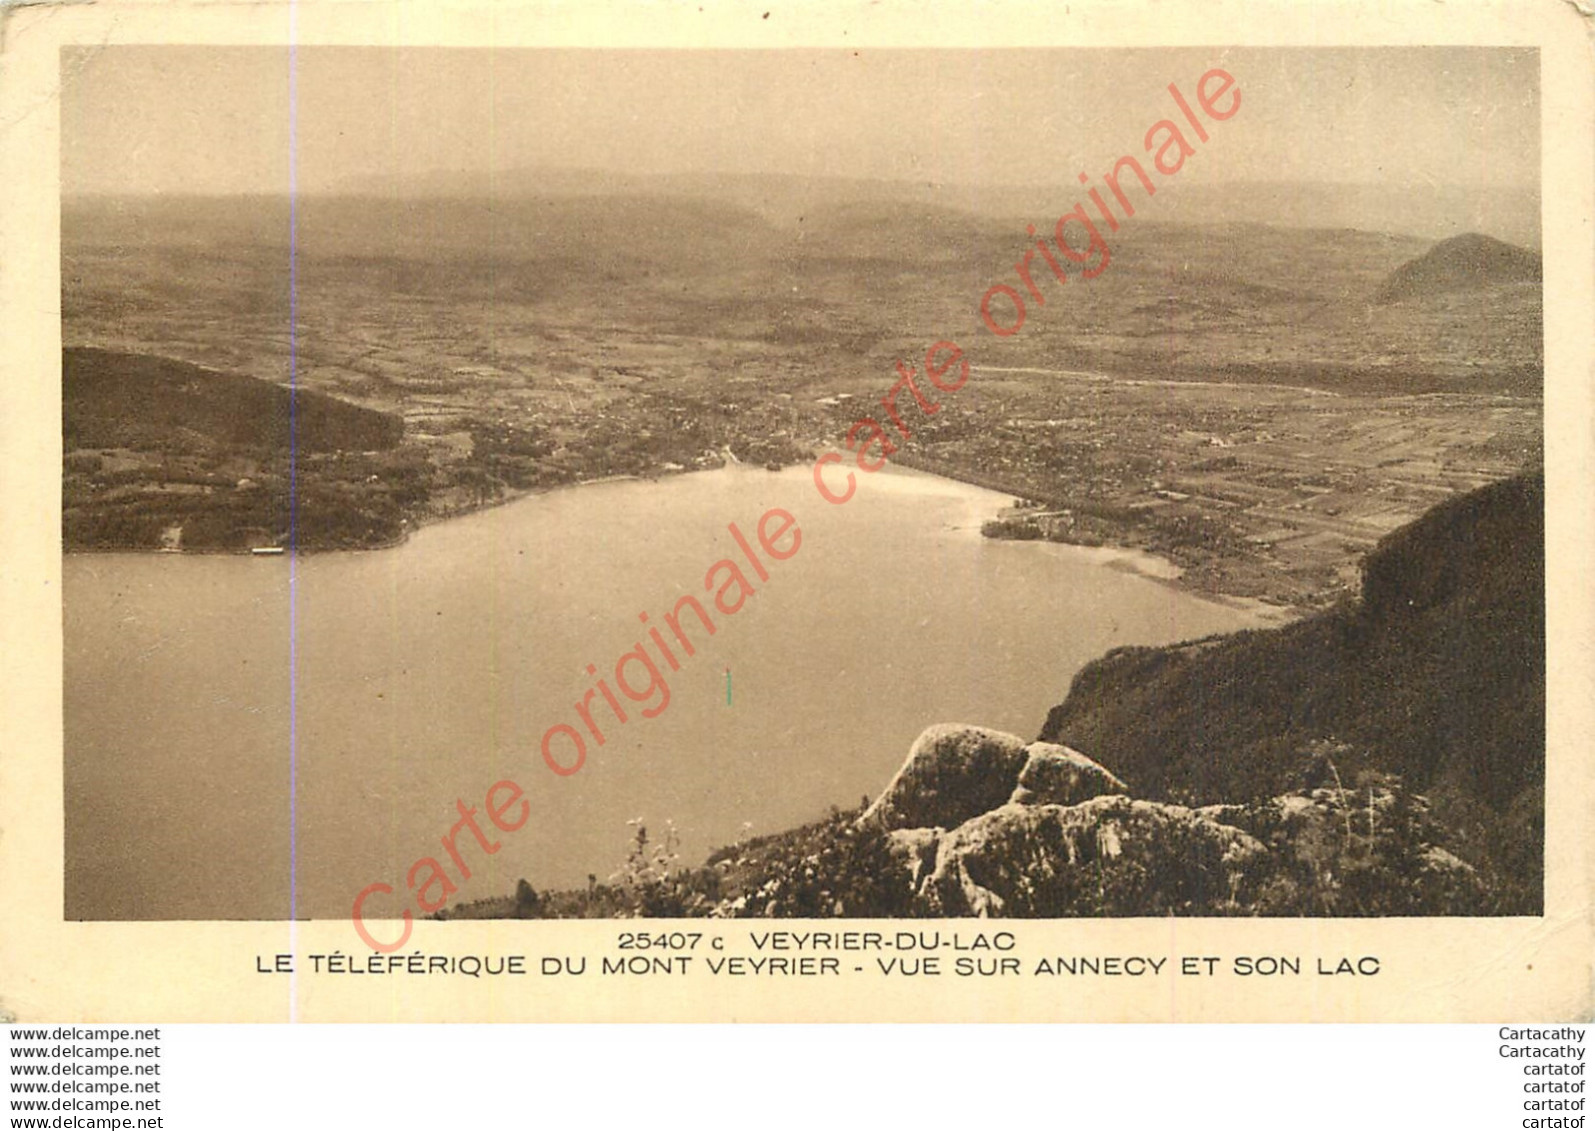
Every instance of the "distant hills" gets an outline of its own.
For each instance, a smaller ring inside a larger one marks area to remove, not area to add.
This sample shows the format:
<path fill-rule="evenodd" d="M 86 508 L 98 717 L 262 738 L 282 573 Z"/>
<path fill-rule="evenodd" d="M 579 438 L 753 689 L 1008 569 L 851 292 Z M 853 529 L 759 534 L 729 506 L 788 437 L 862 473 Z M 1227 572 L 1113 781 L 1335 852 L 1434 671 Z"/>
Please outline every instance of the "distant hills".
<path fill-rule="evenodd" d="M 230 247 L 287 248 L 291 235 L 300 254 L 310 256 L 387 256 L 434 260 L 477 258 L 565 261 L 572 267 L 648 262 L 746 264 L 797 257 L 892 258 L 907 262 L 985 262 L 1026 246 L 1025 224 L 1046 222 L 1081 200 L 1081 188 L 974 190 L 960 187 L 831 179 L 612 177 L 586 182 L 567 171 L 549 179 L 530 173 L 490 185 L 439 177 L 382 192 L 307 197 L 290 213 L 288 197 L 83 196 L 63 199 L 63 228 L 71 245 L 190 247 L 210 260 Z M 1413 247 L 1438 239 L 1432 258 L 1412 267 L 1414 285 L 1423 286 L 1437 271 L 1459 285 L 1469 278 L 1515 281 L 1539 277 L 1537 199 L 1503 189 L 1476 198 L 1435 200 L 1433 208 L 1381 206 L 1355 186 L 1249 184 L 1226 186 L 1180 185 L 1166 185 L 1115 233 L 1102 230 L 1112 243 L 1144 243 L 1181 230 L 1194 248 L 1276 230 L 1329 233 L 1351 242 L 1368 235 L 1395 236 Z M 1400 274 L 1387 281 L 1393 296 L 1409 285 Z M 1254 280 L 1267 271 L 1254 265 Z"/>
<path fill-rule="evenodd" d="M 1496 285 L 1524 282 L 1541 282 L 1542 262 L 1540 254 L 1476 233 L 1468 233 L 1439 242 L 1425 254 L 1400 266 L 1390 275 L 1377 294 L 1378 301 L 1387 302 L 1451 292 L 1477 290 Z"/>
<path fill-rule="evenodd" d="M 480 335 L 462 334 L 457 315 L 424 333 L 405 320 L 383 322 L 360 347 L 338 344 L 382 309 L 513 312 L 518 325 L 628 327 L 682 339 L 732 341 L 787 352 L 810 374 L 889 368 L 907 342 L 980 341 L 982 363 L 993 367 L 1092 370 L 1129 376 L 1310 385 L 1331 390 L 1422 393 L 1448 390 L 1537 396 L 1542 384 L 1541 288 L 1523 283 L 1463 292 L 1432 285 L 1399 302 L 1376 301 L 1396 273 L 1431 250 L 1433 240 L 1379 230 L 1375 213 L 1346 227 L 1264 224 L 1249 200 L 1237 197 L 1221 223 L 1169 188 L 1109 238 L 1113 263 L 1099 278 L 1059 293 L 1052 284 L 1020 336 L 996 340 L 978 321 L 979 297 L 1033 247 L 1022 215 L 994 216 L 995 197 L 974 212 L 943 200 L 887 199 L 875 182 L 806 203 L 789 224 L 771 218 L 783 199 L 796 204 L 805 181 L 735 180 L 749 198 L 629 194 L 634 181 L 603 182 L 612 196 L 537 194 L 575 184 L 568 176 L 547 186 L 529 176 L 495 196 L 306 197 L 291 211 L 286 197 L 76 197 L 63 201 L 63 300 L 70 343 L 123 346 L 268 377 L 281 370 L 289 256 L 297 265 L 297 295 L 314 363 L 302 368 L 309 386 L 376 403 L 416 381 L 435 383 L 480 362 Z M 548 360 L 535 334 L 493 335 L 491 354 L 506 374 L 538 373 Z M 1457 247 L 1505 248 L 1480 227 Z M 1502 254 L 1490 253 L 1485 273 L 1510 279 Z M 1468 272 L 1440 255 L 1440 274 L 1456 280 Z M 1325 226 L 1343 215 L 1327 206 L 1311 218 Z M 653 177 L 652 188 L 694 188 Z M 446 361 L 437 347 L 459 337 Z"/>
<path fill-rule="evenodd" d="M 305 201 L 350 199 L 418 205 L 447 199 L 518 204 L 534 199 L 603 202 L 631 198 L 694 200 L 747 213 L 778 229 L 797 228 L 827 210 L 864 205 L 912 206 L 961 212 L 977 218 L 1039 224 L 1072 208 L 1086 191 L 1072 175 L 1056 182 L 1000 185 L 761 174 L 682 174 L 645 176 L 607 170 L 555 167 L 527 167 L 493 172 L 437 170 L 402 180 L 384 177 L 353 178 L 334 192 L 306 197 Z M 1287 227 L 1389 232 L 1432 241 L 1476 231 L 1529 248 L 1540 247 L 1539 194 L 1532 186 L 1500 185 L 1477 187 L 1426 184 L 1399 186 L 1326 182 L 1209 182 L 1172 180 L 1161 185 L 1154 199 L 1139 207 L 1137 218 L 1195 225 L 1245 223 Z M 104 198 L 68 195 L 67 204 Z M 159 203 L 163 197 L 130 198 Z"/>
<path fill-rule="evenodd" d="M 443 267 L 464 261 L 531 262 L 562 267 L 561 286 L 589 277 L 595 267 L 737 261 L 785 239 L 759 215 L 726 202 L 666 196 L 596 198 L 526 194 L 504 199 L 470 195 L 437 200 L 401 197 L 320 197 L 304 200 L 291 210 L 288 197 L 144 197 L 80 198 L 63 202 L 63 223 L 69 243 L 185 252 L 211 264 L 241 253 L 272 252 L 281 271 L 291 242 L 300 258 L 403 259 Z"/>
<path fill-rule="evenodd" d="M 340 191 L 349 195 L 406 199 L 459 197 L 580 196 L 660 196 L 689 197 L 734 204 L 784 228 L 804 221 L 826 207 L 873 203 L 913 204 L 960 211 L 983 217 L 1039 222 L 1070 209 L 1085 191 L 1072 174 L 1052 183 L 988 184 L 755 174 L 681 174 L 644 176 L 606 170 L 542 166 L 493 172 L 438 170 L 403 180 L 369 177 L 349 181 Z M 1539 194 L 1533 188 L 1502 184 L 1482 188 L 1428 184 L 1391 185 L 1324 182 L 1180 182 L 1166 181 L 1144 211 L 1147 218 L 1190 224 L 1253 223 L 1302 228 L 1340 228 L 1398 233 L 1425 239 L 1439 239 L 1479 230 L 1531 248 L 1540 245 Z"/>

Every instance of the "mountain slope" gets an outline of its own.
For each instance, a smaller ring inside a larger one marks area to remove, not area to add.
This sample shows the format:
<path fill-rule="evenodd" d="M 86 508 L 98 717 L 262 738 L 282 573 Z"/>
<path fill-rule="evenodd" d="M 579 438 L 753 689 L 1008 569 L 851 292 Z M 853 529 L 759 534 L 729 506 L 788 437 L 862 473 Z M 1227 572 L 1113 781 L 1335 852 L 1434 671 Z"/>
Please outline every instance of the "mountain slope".
<path fill-rule="evenodd" d="M 1543 477 L 1520 476 L 1448 501 L 1383 540 L 1365 560 L 1362 600 L 1287 626 L 1172 647 L 1119 649 L 1079 672 L 1066 700 L 1050 713 L 1040 738 L 1080 748 L 1111 768 L 1144 796 L 1205 804 L 1273 795 L 1324 773 L 1321 756 L 1330 751 L 1342 778 L 1363 769 L 1400 775 L 1409 787 L 1432 794 L 1437 817 L 1461 834 L 1463 853 L 1495 874 L 1510 907 L 1522 914 L 1538 906 L 1545 725 Z"/>
<path fill-rule="evenodd" d="M 134 446 L 140 439 L 169 440 L 175 429 L 221 444 L 262 447 L 287 452 L 291 435 L 299 452 L 390 449 L 400 441 L 404 428 L 402 418 L 304 389 L 294 389 L 238 374 L 208 369 L 164 357 L 137 355 L 91 348 L 67 348 L 62 359 L 63 430 L 67 448 Z"/>

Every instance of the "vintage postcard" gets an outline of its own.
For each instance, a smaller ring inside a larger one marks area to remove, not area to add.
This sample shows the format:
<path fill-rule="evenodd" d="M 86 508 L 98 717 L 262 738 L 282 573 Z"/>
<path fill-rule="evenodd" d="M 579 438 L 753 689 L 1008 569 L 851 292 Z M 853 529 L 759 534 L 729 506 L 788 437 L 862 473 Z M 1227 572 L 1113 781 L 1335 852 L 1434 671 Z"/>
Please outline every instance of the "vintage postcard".
<path fill-rule="evenodd" d="M 0 64 L 4 522 L 0 1006 L 17 1020 L 1577 1020 L 1592 1013 L 1590 593 L 1592 76 L 1588 16 L 1549 0 L 1521 4 L 901 5 L 49 4 L 6 12 Z"/>

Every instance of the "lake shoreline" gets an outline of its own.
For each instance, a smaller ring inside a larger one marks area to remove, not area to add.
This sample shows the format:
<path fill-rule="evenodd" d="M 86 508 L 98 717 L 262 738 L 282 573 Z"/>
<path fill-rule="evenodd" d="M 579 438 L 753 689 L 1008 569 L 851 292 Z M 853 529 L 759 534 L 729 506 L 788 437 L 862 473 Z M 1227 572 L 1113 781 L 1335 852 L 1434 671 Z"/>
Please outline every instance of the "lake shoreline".
<path fill-rule="evenodd" d="M 419 532 L 535 497 L 544 497 L 565 491 L 621 482 L 652 483 L 739 467 L 752 471 L 754 466 L 732 459 L 715 468 L 656 469 L 650 472 L 617 474 L 560 484 L 508 490 L 495 498 L 440 513 L 406 517 L 403 530 L 393 538 L 365 545 L 342 547 L 299 547 L 281 554 L 257 555 L 250 549 L 155 549 L 139 546 L 63 547 L 63 555 L 109 555 L 120 554 L 219 557 L 319 557 L 387 551 L 404 546 Z M 982 529 L 981 536 L 994 541 L 1043 541 L 1050 545 L 1067 546 L 1110 569 L 1131 574 L 1283 625 L 1309 612 L 1309 608 L 1276 602 L 1214 584 L 1211 577 L 1194 575 L 1174 560 L 1147 548 L 1121 529 L 1117 538 L 1100 541 L 1016 538 Z M 895 471 L 926 475 L 1014 498 L 1024 498 L 1024 493 L 989 481 L 986 477 L 899 454 L 888 466 Z M 1011 505 L 988 517 L 985 526 L 1004 521 Z M 786 468 L 777 468 L 757 468 L 773 473 Z"/>

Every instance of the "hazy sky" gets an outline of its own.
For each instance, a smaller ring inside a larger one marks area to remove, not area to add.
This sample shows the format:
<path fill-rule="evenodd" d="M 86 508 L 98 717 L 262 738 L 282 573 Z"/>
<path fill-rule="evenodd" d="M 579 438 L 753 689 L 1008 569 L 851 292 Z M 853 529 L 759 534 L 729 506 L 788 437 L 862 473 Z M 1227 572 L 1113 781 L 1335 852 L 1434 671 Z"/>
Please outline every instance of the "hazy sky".
<path fill-rule="evenodd" d="M 540 165 L 610 168 L 632 172 L 761 172 L 1000 184 L 1070 183 L 1081 169 L 1098 174 L 1123 152 L 1142 153 L 1141 138 L 1154 120 L 1176 114 L 1165 87 L 1176 80 L 1195 105 L 1195 81 L 1212 65 L 1232 71 L 1244 95 L 1238 115 L 1209 129 L 1214 138 L 1181 179 L 1536 185 L 1539 171 L 1538 58 L 1532 50 L 1464 48 L 901 51 L 869 50 L 691 51 L 298 49 L 116 46 L 63 61 L 62 186 L 69 192 L 277 192 L 289 186 L 290 146 L 296 146 L 296 182 L 305 192 L 436 170 L 508 170 Z"/>

